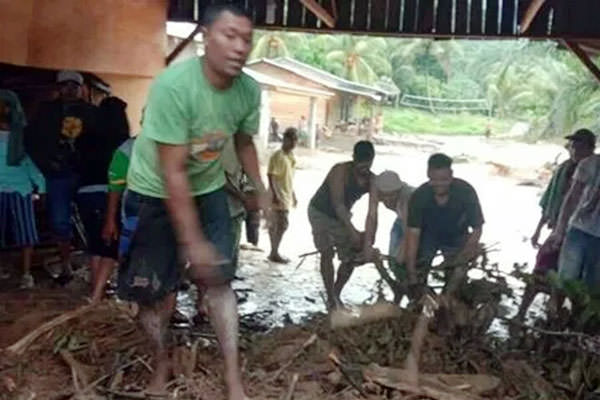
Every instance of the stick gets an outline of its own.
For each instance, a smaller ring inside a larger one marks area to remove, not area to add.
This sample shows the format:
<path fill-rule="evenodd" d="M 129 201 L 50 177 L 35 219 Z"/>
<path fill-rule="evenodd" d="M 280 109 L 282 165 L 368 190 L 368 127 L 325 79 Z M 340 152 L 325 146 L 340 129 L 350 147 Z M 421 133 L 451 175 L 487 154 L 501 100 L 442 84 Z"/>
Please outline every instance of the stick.
<path fill-rule="evenodd" d="M 130 399 L 148 399 L 152 397 L 147 397 L 146 394 L 142 393 L 130 392 L 125 392 L 115 391 L 107 388 L 99 387 L 98 390 L 103 393 L 106 394 L 113 395 L 117 397 L 120 397 Z"/>
<path fill-rule="evenodd" d="M 271 380 L 272 381 L 276 381 L 280 376 L 298 357 L 304 353 L 304 351 L 314 343 L 315 343 L 318 337 L 315 333 L 309 337 L 309 338 L 293 356 L 283 365 L 278 369 Z"/>
<path fill-rule="evenodd" d="M 40 326 L 12 345 L 10 347 L 6 348 L 7 352 L 17 355 L 22 355 L 29 347 L 33 343 L 41 336 L 47 332 L 73 319 L 78 318 L 96 307 L 93 305 L 84 305 L 74 310 L 61 315 L 51 320 Z"/>
<path fill-rule="evenodd" d="M 109 373 L 111 374 L 106 374 L 97 379 L 90 384 L 81 391 L 81 394 L 84 394 L 95 388 L 98 384 L 110 377 L 113 373 Z M 117 372 L 122 371 L 131 366 L 139 362 L 140 358 L 139 357 L 119 367 L 114 373 L 119 373 Z"/>
<path fill-rule="evenodd" d="M 75 390 L 79 392 L 79 382 L 86 387 L 89 383 L 89 379 L 88 375 L 84 370 L 84 366 L 76 360 L 70 352 L 66 350 L 61 350 L 59 353 L 62 358 L 69 366 L 72 372 Z"/>
<path fill-rule="evenodd" d="M 299 375 L 298 373 L 294 373 L 289 388 L 285 397 L 284 396 L 284 400 L 292 400 L 293 398 L 294 392 L 299 379 Z"/>
<path fill-rule="evenodd" d="M 497 317 L 501 320 L 513 325 L 515 325 L 525 329 L 531 330 L 538 333 L 549 336 L 569 337 L 583 339 L 590 339 L 592 340 L 596 337 L 583 333 L 579 332 L 557 331 L 551 331 L 539 328 L 515 321 L 511 319 L 503 317 Z"/>
<path fill-rule="evenodd" d="M 419 368 L 419 362 L 421 353 L 421 349 L 425 338 L 428 332 L 428 326 L 430 321 L 434 315 L 434 311 L 438 306 L 434 299 L 427 294 L 424 298 L 423 310 L 417 321 L 412 337 L 412 342 L 411 347 L 404 363 L 404 367 L 408 373 L 408 382 L 414 386 L 418 386 Z"/>
<path fill-rule="evenodd" d="M 328 357 L 332 362 L 339 370 L 346 379 L 350 383 L 352 387 L 358 391 L 361 397 L 366 398 L 368 397 L 364 391 L 346 371 L 343 365 L 339 359 L 335 354 L 336 353 L 331 352 Z"/>

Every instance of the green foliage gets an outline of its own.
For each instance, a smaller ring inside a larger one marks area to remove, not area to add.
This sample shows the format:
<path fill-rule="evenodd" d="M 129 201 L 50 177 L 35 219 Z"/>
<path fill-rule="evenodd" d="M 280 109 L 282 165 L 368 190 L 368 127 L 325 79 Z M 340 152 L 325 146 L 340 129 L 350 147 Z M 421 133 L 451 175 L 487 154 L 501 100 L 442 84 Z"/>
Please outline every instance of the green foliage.
<path fill-rule="evenodd" d="M 513 122 L 494 118 L 490 119 L 483 115 L 479 114 L 462 113 L 452 114 L 448 113 L 432 114 L 430 112 L 404 108 L 399 108 L 385 107 L 383 111 L 385 131 L 392 133 L 401 134 L 405 133 L 412 134 L 467 135 L 483 135 L 489 125 L 492 132 L 503 132 L 509 129 Z"/>
<path fill-rule="evenodd" d="M 511 41 L 472 41 L 385 38 L 344 35 L 325 35 L 276 32 L 257 32 L 252 58 L 289 56 L 353 81 L 372 85 L 384 78 L 390 78 L 403 93 L 422 96 L 455 99 L 488 98 L 494 117 L 509 121 L 526 121 L 532 125 L 535 135 L 544 137 L 561 136 L 583 126 L 593 129 L 600 129 L 600 89 L 596 80 L 575 57 L 552 41 L 515 40 Z M 479 127 L 469 126 L 468 118 L 460 124 L 469 132 L 480 131 Z M 435 120 L 444 117 L 427 115 Z M 454 131 L 456 124 L 446 130 Z M 441 127 L 430 133 L 440 132 Z"/>

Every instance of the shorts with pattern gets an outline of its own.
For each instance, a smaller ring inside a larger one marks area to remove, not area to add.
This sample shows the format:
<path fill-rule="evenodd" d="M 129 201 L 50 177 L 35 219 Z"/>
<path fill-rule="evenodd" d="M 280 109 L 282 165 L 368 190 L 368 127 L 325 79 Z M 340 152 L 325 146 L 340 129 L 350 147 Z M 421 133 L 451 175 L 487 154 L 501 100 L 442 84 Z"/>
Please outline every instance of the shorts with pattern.
<path fill-rule="evenodd" d="M 38 243 L 38 235 L 33 206 L 33 202 L 31 194 L 23 195 L 17 192 L 0 192 L 0 248 L 12 245 L 19 247 L 27 247 L 32 246 Z"/>
<path fill-rule="evenodd" d="M 129 190 L 125 195 L 124 206 L 123 231 L 120 246 L 122 262 L 119 272 L 119 283 L 118 294 L 120 298 L 146 305 L 150 305 L 179 289 L 186 261 L 179 253 L 179 245 L 164 200 L 145 196 Z M 233 232 L 226 194 L 223 188 L 205 195 L 198 196 L 194 199 L 203 232 L 207 240 L 212 243 L 225 262 L 219 266 L 222 282 L 231 281 L 235 276 L 235 266 L 233 262 Z"/>
<path fill-rule="evenodd" d="M 309 205 L 308 214 L 309 220 L 311 224 L 314 243 L 317 250 L 322 253 L 335 251 L 341 262 L 349 262 L 356 258 L 358 252 L 352 248 L 351 239 L 350 235 L 347 230 L 341 222 L 335 218 L 333 218 Z"/>

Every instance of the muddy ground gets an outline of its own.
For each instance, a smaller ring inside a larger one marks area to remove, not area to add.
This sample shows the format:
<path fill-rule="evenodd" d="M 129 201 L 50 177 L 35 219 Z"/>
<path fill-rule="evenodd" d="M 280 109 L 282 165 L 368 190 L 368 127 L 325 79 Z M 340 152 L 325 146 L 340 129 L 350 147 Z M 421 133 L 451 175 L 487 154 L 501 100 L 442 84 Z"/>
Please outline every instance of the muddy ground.
<path fill-rule="evenodd" d="M 400 368 L 407 352 L 415 316 L 411 314 L 386 326 L 364 327 L 339 342 L 339 335 L 327 329 L 327 320 L 318 316 L 324 309 L 317 257 L 309 257 L 297 269 L 299 255 L 313 250 L 306 209 L 310 199 L 332 165 L 348 159 L 354 138 L 343 137 L 324 143 L 317 152 L 299 149 L 296 188 L 299 202 L 298 209 L 291 213 L 291 227 L 283 241 L 282 252 L 293 260 L 289 266 L 267 263 L 265 252 L 242 250 L 239 278 L 234 284 L 241 301 L 243 347 L 246 373 L 252 395 L 258 399 L 283 398 L 295 373 L 300 374 L 298 387 L 294 390 L 296 399 L 338 398 L 355 398 L 359 392 L 329 357 L 332 351 L 344 358 L 344 365 L 360 375 L 361 369 L 371 362 Z M 456 158 L 455 175 L 471 182 L 479 192 L 486 219 L 483 240 L 496 250 L 489 256 L 503 271 L 510 271 L 515 263 L 531 263 L 535 255 L 527 240 L 539 217 L 538 199 L 547 177 L 547 164 L 564 152 L 558 145 L 529 145 L 508 141 L 477 138 L 403 137 L 386 139 L 378 145 L 374 173 L 389 169 L 397 171 L 402 179 L 415 186 L 425 181 L 426 158 L 433 152 L 443 151 Z M 83 385 L 80 378 L 75 378 L 61 351 L 66 349 L 89 368 L 89 381 L 110 370 L 110 380 L 116 379 L 115 366 L 142 357 L 124 371 L 124 381 L 114 385 L 116 391 L 136 392 L 140 390 L 148 374 L 145 357 L 148 353 L 134 323 L 126 315 L 121 319 L 106 321 L 100 317 L 95 321 L 80 319 L 48 333 L 20 357 L 0 355 L 0 369 L 4 380 L 0 384 L 0 399 L 49 399 L 72 398 Z M 66 288 L 55 288 L 39 269 L 35 274 L 41 283 L 40 288 L 27 292 L 14 290 L 16 275 L 0 283 L 0 348 L 10 345 L 44 322 L 86 303 L 87 286 L 81 280 Z M 184 380 L 175 383 L 188 398 L 219 399 L 221 387 L 218 354 L 209 326 L 191 329 L 174 329 L 174 340 L 183 349 L 181 357 L 187 357 L 194 344 L 199 348 Z M 425 372 L 502 374 L 507 364 L 489 356 L 490 343 L 477 343 L 470 357 L 460 359 L 461 345 L 448 338 L 434 337 L 427 345 L 433 353 L 421 366 Z M 358 268 L 343 294 L 343 300 L 354 305 L 375 302 L 375 287 L 379 277 L 373 267 Z M 377 246 L 386 252 L 389 231 L 394 215 L 381 207 Z M 519 398 L 514 382 L 504 379 L 504 384 L 492 392 L 488 398 Z M 117 351 L 105 334 L 109 328 L 121 333 L 133 344 Z M 277 377 L 273 376 L 302 346 L 315 333 L 319 338 Z M 193 294 L 180 295 L 179 310 L 189 316 L 194 314 Z M 378 386 L 365 395 L 375 398 L 401 398 L 391 389 Z M 447 350 L 435 352 L 436 344 L 454 348 L 454 355 L 442 362 L 435 354 L 447 354 Z M 366 200 L 360 200 L 353 212 L 357 222 L 366 214 Z M 259 247 L 268 250 L 268 237 L 263 229 Z M 207 387 L 193 387 L 189 380 L 205 382 Z M 366 347 L 358 356 L 347 349 Z M 369 343 L 355 343 L 361 337 L 369 337 Z M 12 392 L 4 391 L 12 382 L 16 386 Z M 128 398 L 105 394 L 103 398 Z M 97 385 L 106 389 L 107 381 Z M 385 290 L 384 295 L 391 299 L 391 293 Z"/>

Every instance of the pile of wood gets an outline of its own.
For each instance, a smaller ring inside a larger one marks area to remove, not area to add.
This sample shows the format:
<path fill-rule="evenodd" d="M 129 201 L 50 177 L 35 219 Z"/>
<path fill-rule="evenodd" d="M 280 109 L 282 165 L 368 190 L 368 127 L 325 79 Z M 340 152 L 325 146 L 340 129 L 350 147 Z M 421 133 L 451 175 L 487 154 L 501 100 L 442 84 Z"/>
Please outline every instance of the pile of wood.
<path fill-rule="evenodd" d="M 558 335 L 554 340 L 534 341 L 550 347 L 540 348 L 500 340 L 477 329 L 463 329 L 465 324 L 439 325 L 442 314 L 448 317 L 451 305 L 441 297 L 426 297 L 425 304 L 413 310 L 400 309 L 390 304 L 377 304 L 355 311 L 351 310 L 329 316 L 317 316 L 301 326 L 290 326 L 261 334 L 245 331 L 241 340 L 244 374 L 250 397 L 257 399 L 302 400 L 327 399 L 431 399 L 436 400 L 513 399 L 584 399 L 600 382 L 597 355 L 584 353 Z M 151 350 L 129 310 L 109 300 L 97 307 L 84 306 L 50 319 L 4 349 L 0 355 L 0 399 L 144 399 L 143 391 L 152 369 Z M 168 384 L 172 399 L 223 399 L 222 359 L 213 334 L 207 331 L 187 330 L 173 332 L 174 379 Z M 530 337 L 548 337 L 543 333 L 529 332 Z"/>

